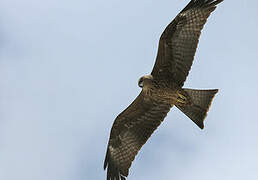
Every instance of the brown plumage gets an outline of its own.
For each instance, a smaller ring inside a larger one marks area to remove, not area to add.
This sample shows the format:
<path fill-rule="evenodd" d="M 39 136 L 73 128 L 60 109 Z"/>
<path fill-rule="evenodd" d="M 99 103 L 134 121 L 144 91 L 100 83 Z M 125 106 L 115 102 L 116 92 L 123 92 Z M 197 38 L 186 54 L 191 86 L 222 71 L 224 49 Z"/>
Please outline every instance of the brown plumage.
<path fill-rule="evenodd" d="M 186 89 L 182 88 L 191 67 L 202 29 L 211 12 L 215 10 L 217 4 L 224 0 L 191 0 L 189 4 L 185 7 L 167 27 L 160 37 L 158 52 L 155 64 L 151 74 L 140 78 L 138 84 L 143 89 L 138 96 L 122 113 L 118 115 L 112 127 L 103 169 L 107 169 L 107 180 L 124 180 L 128 175 L 129 169 L 136 155 L 154 131 L 164 119 L 172 106 L 174 105 L 184 113 L 197 125 L 202 129 L 204 127 L 203 122 L 206 116 L 212 100 L 218 90 L 217 89 L 209 90 L 202 90 Z"/>

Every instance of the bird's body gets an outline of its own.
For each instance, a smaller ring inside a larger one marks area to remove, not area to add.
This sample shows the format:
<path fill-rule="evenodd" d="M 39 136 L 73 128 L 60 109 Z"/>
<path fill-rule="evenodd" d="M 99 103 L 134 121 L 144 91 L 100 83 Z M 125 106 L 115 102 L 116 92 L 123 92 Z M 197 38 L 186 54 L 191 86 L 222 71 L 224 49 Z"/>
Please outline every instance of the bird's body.
<path fill-rule="evenodd" d="M 138 84 L 142 89 L 141 93 L 138 96 L 124 111 L 117 116 L 112 127 L 104 164 L 104 168 L 107 168 L 107 180 L 125 180 L 125 177 L 128 176 L 129 169 L 134 159 L 138 152 L 151 135 L 164 119 L 169 111 L 174 105 L 186 115 L 198 126 L 203 129 L 204 125 L 203 123 L 213 98 L 218 91 L 217 89 L 205 90 L 199 90 L 183 88 L 184 82 L 190 70 L 198 43 L 202 28 L 210 14 L 222 0 L 191 0 L 190 2 L 165 29 L 160 38 L 158 53 L 154 67 L 150 75 L 145 75 L 139 79 Z"/>
<path fill-rule="evenodd" d="M 153 80 L 153 78 L 149 78 L 151 79 L 145 79 L 145 81 L 144 85 L 142 89 L 142 93 L 144 94 L 144 101 L 148 102 L 149 101 L 154 101 L 158 103 L 163 103 L 170 104 L 172 108 L 172 106 L 177 102 L 177 100 L 179 97 L 180 89 L 182 89 L 175 84 L 167 84 L 165 81 L 163 82 Z M 149 76 L 147 77 L 151 77 L 153 76 Z"/>

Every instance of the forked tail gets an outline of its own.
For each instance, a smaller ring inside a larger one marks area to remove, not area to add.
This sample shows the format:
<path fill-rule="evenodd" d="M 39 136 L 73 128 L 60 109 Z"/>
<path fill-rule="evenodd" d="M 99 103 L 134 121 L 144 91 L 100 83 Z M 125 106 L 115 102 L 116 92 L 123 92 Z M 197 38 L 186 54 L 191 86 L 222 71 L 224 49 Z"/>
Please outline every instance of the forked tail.
<path fill-rule="evenodd" d="M 190 97 L 190 104 L 184 104 L 180 103 L 176 104 L 177 109 L 178 108 L 186 115 L 197 125 L 202 129 L 204 128 L 204 123 L 203 123 L 208 111 L 211 104 L 213 98 L 218 91 L 218 89 L 206 90 L 201 90 L 187 89 L 183 89 L 184 92 L 187 93 L 189 99 Z"/>

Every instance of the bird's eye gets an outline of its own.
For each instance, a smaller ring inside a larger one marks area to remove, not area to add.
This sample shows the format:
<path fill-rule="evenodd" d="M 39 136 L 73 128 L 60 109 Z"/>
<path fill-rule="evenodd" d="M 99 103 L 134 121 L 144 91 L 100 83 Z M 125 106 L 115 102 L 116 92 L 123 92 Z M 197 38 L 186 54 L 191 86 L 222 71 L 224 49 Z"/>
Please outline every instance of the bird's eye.
<path fill-rule="evenodd" d="M 141 77 L 138 82 L 138 86 L 142 88 L 143 86 L 143 79 Z"/>

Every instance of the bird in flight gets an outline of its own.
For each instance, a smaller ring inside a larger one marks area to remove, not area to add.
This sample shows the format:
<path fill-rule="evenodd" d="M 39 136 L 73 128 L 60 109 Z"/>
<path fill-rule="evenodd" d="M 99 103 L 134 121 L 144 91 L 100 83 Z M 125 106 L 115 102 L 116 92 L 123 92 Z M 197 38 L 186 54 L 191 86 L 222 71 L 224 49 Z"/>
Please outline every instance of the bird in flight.
<path fill-rule="evenodd" d="M 202 90 L 182 88 L 189 72 L 192 64 L 198 43 L 201 31 L 209 16 L 223 0 L 191 0 L 188 4 L 175 18 L 166 28 L 160 37 L 158 51 L 154 67 L 150 75 L 146 75 L 140 78 L 137 85 L 142 89 L 137 98 L 121 113 L 117 116 L 113 124 L 111 131 L 104 163 L 104 169 L 107 169 L 107 180 L 125 180 L 128 175 L 130 167 L 138 152 L 148 139 L 161 123 L 174 105 L 193 121 L 199 128 L 204 129 L 204 121 L 213 98 L 219 89 Z"/>

